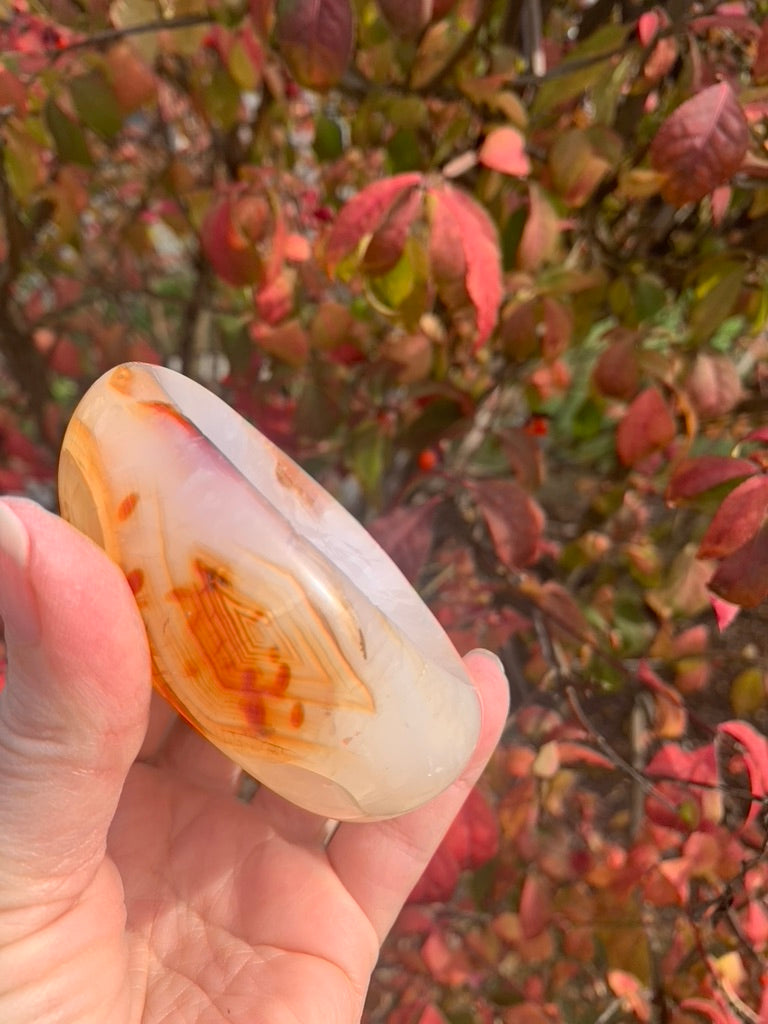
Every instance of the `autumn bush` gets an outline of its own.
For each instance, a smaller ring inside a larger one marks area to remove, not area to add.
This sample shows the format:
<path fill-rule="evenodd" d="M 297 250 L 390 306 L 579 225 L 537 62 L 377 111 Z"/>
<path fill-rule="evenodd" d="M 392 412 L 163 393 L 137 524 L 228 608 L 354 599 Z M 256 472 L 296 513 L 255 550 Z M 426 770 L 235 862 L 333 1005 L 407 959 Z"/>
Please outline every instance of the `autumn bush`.
<path fill-rule="evenodd" d="M 253 0 L 249 3 L 18 0 L 0 6 L 0 492 L 27 493 L 53 506 L 56 450 L 73 403 L 98 373 L 127 358 L 167 363 L 205 381 L 300 461 L 362 519 L 422 593 L 462 652 L 480 644 L 501 652 L 510 678 L 514 712 L 496 757 L 412 898 L 382 953 L 366 1010 L 369 1024 L 743 1023 L 768 1020 L 768 702 L 764 602 L 768 594 L 768 153 L 768 4 L 755 2 L 649 4 L 627 0 Z"/>

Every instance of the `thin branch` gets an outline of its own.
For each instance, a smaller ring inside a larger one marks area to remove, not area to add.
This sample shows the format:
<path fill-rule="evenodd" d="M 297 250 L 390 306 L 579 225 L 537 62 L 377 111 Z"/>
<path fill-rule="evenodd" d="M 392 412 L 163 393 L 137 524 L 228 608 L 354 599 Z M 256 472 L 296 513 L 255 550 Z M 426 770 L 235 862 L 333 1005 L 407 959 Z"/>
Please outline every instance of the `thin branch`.
<path fill-rule="evenodd" d="M 175 31 L 189 28 L 209 26 L 216 23 L 216 19 L 210 15 L 199 15 L 182 16 L 120 28 L 107 29 L 63 45 L 46 49 L 43 54 L 55 61 L 62 56 L 81 50 L 102 48 L 127 38 L 163 31 Z"/>
<path fill-rule="evenodd" d="M 637 785 L 641 787 L 646 794 L 651 795 L 670 811 L 677 812 L 675 805 L 660 793 L 654 785 L 640 772 L 616 752 L 612 746 L 592 724 L 580 704 L 574 686 L 567 686 L 566 693 L 569 705 L 575 716 L 581 725 L 597 745 L 601 751 L 614 765 L 632 778 Z"/>

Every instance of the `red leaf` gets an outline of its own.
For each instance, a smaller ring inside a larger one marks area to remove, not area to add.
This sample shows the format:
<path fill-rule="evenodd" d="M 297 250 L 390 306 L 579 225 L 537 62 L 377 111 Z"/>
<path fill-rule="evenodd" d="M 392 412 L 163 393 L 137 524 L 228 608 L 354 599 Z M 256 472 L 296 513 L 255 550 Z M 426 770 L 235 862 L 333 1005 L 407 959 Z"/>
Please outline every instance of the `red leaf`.
<path fill-rule="evenodd" d="M 370 184 L 345 204 L 335 221 L 326 245 L 326 259 L 331 272 L 339 262 L 354 251 L 365 236 L 373 234 L 380 225 L 397 198 L 407 189 L 411 189 L 420 184 L 422 177 L 419 173 L 409 172 Z"/>
<path fill-rule="evenodd" d="M 667 404 L 659 391 L 654 387 L 649 387 L 637 396 L 618 425 L 616 442 L 617 452 L 622 463 L 628 466 L 635 465 L 655 450 L 663 447 L 672 441 L 675 435 L 675 422 Z"/>
<path fill-rule="evenodd" d="M 615 764 L 610 759 L 593 748 L 581 743 L 567 740 L 557 741 L 557 751 L 560 764 L 565 765 L 583 766 L 599 768 L 611 771 L 615 769 Z"/>
<path fill-rule="evenodd" d="M 736 367 L 731 360 L 725 357 L 699 354 L 696 359 L 686 382 L 686 389 L 698 414 L 703 418 L 718 418 L 725 415 L 733 409 L 743 397 L 743 391 Z"/>
<path fill-rule="evenodd" d="M 495 326 L 502 297 L 501 255 L 495 226 L 483 207 L 468 195 L 457 188 L 447 183 L 430 191 L 430 195 L 453 219 L 460 234 L 466 267 L 465 286 L 476 313 L 477 331 L 474 347 L 478 349 L 488 340 Z"/>
<path fill-rule="evenodd" d="M 645 775 L 655 784 L 647 799 L 647 813 L 651 821 L 666 827 L 692 829 L 698 826 L 702 818 L 708 821 L 719 821 L 721 813 L 718 772 L 714 744 L 710 743 L 703 747 L 690 751 L 684 750 L 678 743 L 667 743 L 652 758 L 646 768 Z"/>
<path fill-rule="evenodd" d="M 690 499 L 730 481 L 752 476 L 758 472 L 758 467 L 750 460 L 719 456 L 702 456 L 696 458 L 686 459 L 679 463 L 672 475 L 666 493 L 666 500 L 673 504 L 679 501 Z"/>
<path fill-rule="evenodd" d="M 478 789 L 473 789 L 408 899 L 412 903 L 424 903 L 451 899 L 461 871 L 469 869 L 476 869 L 495 856 L 498 850 L 498 823 L 495 815 L 482 793 Z"/>
<path fill-rule="evenodd" d="M 752 71 L 755 81 L 759 83 L 764 82 L 768 77 L 768 20 L 765 20 L 762 25 L 758 39 Z"/>
<path fill-rule="evenodd" d="M 440 1010 L 433 1004 L 429 1004 L 424 1009 L 416 1024 L 447 1024 L 447 1020 Z"/>
<path fill-rule="evenodd" d="M 267 201 L 261 197 L 241 193 L 237 187 L 224 196 L 217 199 L 207 212 L 200 231 L 202 249 L 217 275 L 229 284 L 238 287 L 259 282 L 264 278 L 264 258 L 259 246 L 274 230 L 272 213 Z"/>
<path fill-rule="evenodd" d="M 724 81 L 703 90 L 680 106 L 662 125 L 651 145 L 650 156 L 654 169 L 666 176 L 661 191 L 667 201 L 676 206 L 700 200 L 720 185 L 727 183 L 741 165 L 749 145 L 749 130 L 744 113 L 731 87 Z"/>
<path fill-rule="evenodd" d="M 552 918 L 551 893 L 550 886 L 539 875 L 528 873 L 523 883 L 520 900 L 519 913 L 522 935 L 526 940 L 534 938 L 542 932 Z"/>
<path fill-rule="evenodd" d="M 506 174 L 518 177 L 526 177 L 530 172 L 530 161 L 525 150 L 525 140 L 522 134 L 516 129 L 512 127 L 501 127 L 490 132 L 485 139 L 478 153 L 479 162 L 489 168 Z"/>
<path fill-rule="evenodd" d="M 512 568 L 519 568 L 530 564 L 538 558 L 544 522 L 544 516 L 540 508 L 516 482 L 511 480 L 487 480 L 468 485 L 468 489 L 473 496 L 486 523 L 498 557 L 503 564 Z"/>
<path fill-rule="evenodd" d="M 722 561 L 708 585 L 713 592 L 730 602 L 745 608 L 754 608 L 768 597 L 768 526 L 763 526 L 750 541 Z"/>
<path fill-rule="evenodd" d="M 752 441 L 764 443 L 768 443 L 768 427 L 758 427 L 745 436 L 745 441 Z"/>
<path fill-rule="evenodd" d="M 594 384 L 603 395 L 620 399 L 629 400 L 637 393 L 640 379 L 640 370 L 638 358 L 638 337 L 636 332 L 620 329 L 621 335 L 612 334 L 615 338 L 599 357 L 593 373 Z"/>
<path fill-rule="evenodd" d="M 761 475 L 751 477 L 739 484 L 723 501 L 714 516 L 702 540 L 697 557 L 705 559 L 712 558 L 719 559 L 729 556 L 752 538 L 763 524 L 768 510 L 768 476 Z"/>
<path fill-rule="evenodd" d="M 750 787 L 753 799 L 743 828 L 747 828 L 762 813 L 762 806 L 768 796 L 768 739 L 749 724 L 741 721 L 731 721 L 719 724 L 718 732 L 728 735 L 743 747 L 745 752 L 745 762 L 750 782 Z"/>
<path fill-rule="evenodd" d="M 368 530 L 398 566 L 410 582 L 414 583 L 418 578 L 424 566 L 432 546 L 433 538 L 432 526 L 439 499 L 434 497 L 420 505 L 398 507 L 368 524 Z"/>
<path fill-rule="evenodd" d="M 700 998 L 689 998 L 682 1000 L 680 1007 L 682 1010 L 689 1011 L 700 1014 L 707 1018 L 713 1024 L 734 1024 L 735 1018 L 725 1012 L 719 1005 L 712 1001 Z"/>
<path fill-rule="evenodd" d="M 276 39 L 288 67 L 298 82 L 309 89 L 324 91 L 336 84 L 342 77 L 352 56 L 355 39 L 355 16 L 350 0 L 278 0 L 276 11 Z"/>
<path fill-rule="evenodd" d="M 546 581 L 542 584 L 533 579 L 525 581 L 522 588 L 524 593 L 540 608 L 556 636 L 563 642 L 579 645 L 592 642 L 594 638 L 586 618 L 571 594 L 558 582 L 551 580 Z"/>
<path fill-rule="evenodd" d="M 382 222 L 375 232 L 366 248 L 361 267 L 364 273 L 375 276 L 385 274 L 395 266 L 401 257 L 412 226 L 422 209 L 423 198 L 421 193 L 416 189 L 406 191 L 397 196 Z"/>

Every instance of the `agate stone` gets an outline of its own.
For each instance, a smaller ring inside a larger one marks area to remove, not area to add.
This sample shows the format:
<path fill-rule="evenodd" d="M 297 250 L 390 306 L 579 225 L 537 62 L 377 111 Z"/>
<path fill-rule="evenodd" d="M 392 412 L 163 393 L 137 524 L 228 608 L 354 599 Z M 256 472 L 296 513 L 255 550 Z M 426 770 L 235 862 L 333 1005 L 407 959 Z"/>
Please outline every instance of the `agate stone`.
<path fill-rule="evenodd" d="M 106 373 L 84 396 L 67 429 L 60 460 L 59 491 L 62 515 L 101 546 L 121 567 L 133 591 L 149 637 L 155 687 L 192 726 L 256 779 L 289 800 L 319 814 L 342 820 L 373 820 L 401 814 L 434 797 L 458 776 L 476 744 L 480 720 L 479 702 L 461 661 L 444 631 L 394 564 L 358 522 L 294 462 L 214 394 L 173 370 L 140 364 L 125 364 Z"/>

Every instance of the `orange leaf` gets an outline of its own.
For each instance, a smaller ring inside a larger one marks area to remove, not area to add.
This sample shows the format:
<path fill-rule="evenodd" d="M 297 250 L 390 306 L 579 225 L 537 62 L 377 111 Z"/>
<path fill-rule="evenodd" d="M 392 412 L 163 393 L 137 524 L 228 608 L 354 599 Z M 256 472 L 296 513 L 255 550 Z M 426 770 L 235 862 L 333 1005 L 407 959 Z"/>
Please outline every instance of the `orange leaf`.
<path fill-rule="evenodd" d="M 560 221 L 554 208 L 538 186 L 532 183 L 529 187 L 529 209 L 518 250 L 518 263 L 521 269 L 535 271 L 556 257 L 561 230 Z"/>
<path fill-rule="evenodd" d="M 478 153 L 478 158 L 481 164 L 493 170 L 517 177 L 526 177 L 530 172 L 530 161 L 525 150 L 525 140 L 523 136 L 517 129 L 510 127 L 501 127 L 490 132 L 484 141 Z"/>

